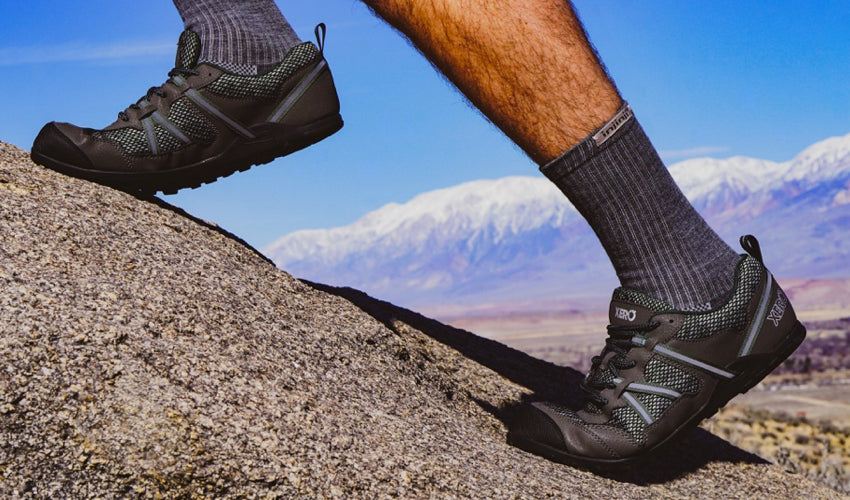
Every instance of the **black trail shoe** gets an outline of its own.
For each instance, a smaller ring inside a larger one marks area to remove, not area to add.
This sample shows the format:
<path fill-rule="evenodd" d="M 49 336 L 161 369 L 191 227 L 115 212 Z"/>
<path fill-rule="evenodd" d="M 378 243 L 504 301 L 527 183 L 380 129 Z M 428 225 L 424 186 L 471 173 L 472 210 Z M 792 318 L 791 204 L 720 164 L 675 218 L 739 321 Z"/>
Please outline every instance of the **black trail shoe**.
<path fill-rule="evenodd" d="M 518 447 L 562 463 L 600 468 L 633 463 L 662 447 L 713 414 L 733 397 L 752 388 L 792 353 L 805 337 L 805 328 L 798 320 L 786 296 L 763 265 L 758 242 L 753 236 L 744 236 L 740 241 L 750 256 L 742 256 L 735 273 L 735 286 L 724 305 L 707 312 L 676 311 L 664 302 L 625 287 L 615 290 L 610 308 L 609 338 L 601 355 L 594 358 L 592 368 L 581 385 L 586 395 L 584 406 L 577 411 L 546 403 L 534 403 L 523 408 L 512 427 L 509 440 Z"/>
<path fill-rule="evenodd" d="M 279 64 L 264 74 L 246 76 L 233 73 L 211 64 L 198 64 L 200 41 L 197 34 L 188 30 L 180 35 L 175 66 L 163 86 L 151 88 L 143 98 L 120 113 L 117 121 L 102 130 L 78 127 L 72 124 L 51 122 L 44 126 L 34 142 L 31 154 L 33 161 L 54 170 L 128 191 L 141 193 L 174 192 L 182 188 L 194 187 L 291 153 L 315 143 L 339 130 L 343 124 L 339 111 L 339 101 L 330 71 L 323 55 L 325 28 L 321 23 L 316 29 L 318 47 L 309 41 L 295 46 Z"/>

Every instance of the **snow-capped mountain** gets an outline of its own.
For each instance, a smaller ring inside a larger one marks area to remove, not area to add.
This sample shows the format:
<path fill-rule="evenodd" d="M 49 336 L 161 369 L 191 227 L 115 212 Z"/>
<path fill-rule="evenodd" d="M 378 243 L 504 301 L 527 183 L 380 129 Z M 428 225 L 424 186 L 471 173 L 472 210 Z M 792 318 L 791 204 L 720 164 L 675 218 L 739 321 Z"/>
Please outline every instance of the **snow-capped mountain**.
<path fill-rule="evenodd" d="M 347 285 L 400 304 L 419 307 L 442 303 L 480 304 L 484 303 L 553 301 L 560 298 L 606 294 L 616 283 L 616 278 L 595 235 L 558 189 L 542 176 L 480 180 L 422 194 L 403 204 L 390 204 L 368 214 L 348 227 L 292 232 L 262 250 L 281 267 L 301 278 L 336 285 Z M 742 157 L 723 159 L 691 159 L 669 167 L 686 196 L 733 247 L 739 235 L 749 232 L 760 237 L 770 268 L 779 276 L 808 278 L 850 276 L 850 135 L 826 140 L 809 147 L 791 161 L 780 163 Z"/>

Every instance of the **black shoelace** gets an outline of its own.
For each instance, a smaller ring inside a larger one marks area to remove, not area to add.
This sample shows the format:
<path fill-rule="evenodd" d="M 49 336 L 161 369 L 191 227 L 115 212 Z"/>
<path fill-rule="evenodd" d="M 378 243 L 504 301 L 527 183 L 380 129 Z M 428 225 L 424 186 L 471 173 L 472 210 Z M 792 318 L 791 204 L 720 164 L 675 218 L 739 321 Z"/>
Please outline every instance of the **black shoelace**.
<path fill-rule="evenodd" d="M 636 362 L 627 358 L 630 349 L 636 346 L 631 342 L 634 335 L 647 332 L 656 328 L 661 323 L 655 322 L 634 325 L 607 325 L 608 338 L 601 354 L 591 359 L 592 366 L 588 376 L 580 382 L 580 387 L 585 395 L 586 400 L 600 408 L 608 404 L 608 400 L 600 394 L 602 390 L 615 388 L 616 384 L 608 378 L 603 379 L 599 374 L 600 365 L 607 354 L 613 352 L 613 356 L 609 359 L 607 367 L 612 373 L 612 378 L 619 377 L 619 370 L 635 367 Z"/>
<path fill-rule="evenodd" d="M 176 76 L 187 77 L 197 75 L 197 71 L 184 68 L 175 68 L 168 72 L 169 79 L 163 85 L 156 87 L 151 87 L 142 98 L 141 98 L 135 103 L 130 105 L 127 109 L 140 109 L 140 104 L 144 101 L 149 101 L 154 94 L 165 98 L 165 94 L 163 87 L 169 82 L 173 83 L 171 79 Z M 129 117 L 125 111 L 118 112 L 118 117 L 123 121 L 129 121 Z"/>

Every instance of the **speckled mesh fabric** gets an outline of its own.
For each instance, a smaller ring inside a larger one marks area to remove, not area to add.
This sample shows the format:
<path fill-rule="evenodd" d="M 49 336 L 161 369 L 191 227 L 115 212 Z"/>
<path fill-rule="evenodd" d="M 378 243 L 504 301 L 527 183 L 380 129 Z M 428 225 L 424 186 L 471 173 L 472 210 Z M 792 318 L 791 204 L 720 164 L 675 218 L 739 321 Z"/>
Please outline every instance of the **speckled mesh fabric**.
<path fill-rule="evenodd" d="M 643 419 L 633 408 L 626 406 L 627 407 L 618 408 L 612 411 L 610 423 L 625 430 L 638 442 L 643 442 L 645 439 L 645 432 L 647 425 Z"/>
<path fill-rule="evenodd" d="M 588 381 L 597 384 L 603 384 L 608 383 L 613 381 L 614 375 L 610 369 L 600 369 L 591 373 L 588 377 Z"/>
<path fill-rule="evenodd" d="M 584 406 L 583 405 L 582 410 L 588 413 L 595 414 L 600 414 L 604 411 L 598 407 L 590 402 L 586 402 Z"/>
<path fill-rule="evenodd" d="M 174 67 L 191 69 L 196 66 L 200 53 L 201 44 L 198 34 L 190 30 L 184 30 L 181 34 L 178 43 L 178 48 Z"/>
<path fill-rule="evenodd" d="M 646 365 L 645 372 L 646 382 L 656 385 L 673 389 L 683 394 L 689 394 L 696 393 L 700 390 L 701 386 L 699 379 L 666 361 L 659 356 L 653 356 Z"/>
<path fill-rule="evenodd" d="M 185 98 L 181 98 L 172 105 L 168 118 L 174 125 L 195 142 L 204 143 L 210 143 L 215 137 L 215 129 L 211 122 L 192 104 Z M 91 136 L 97 139 L 108 140 L 118 144 L 123 149 L 125 154 L 132 156 L 149 155 L 153 153 L 149 139 L 145 131 L 130 127 L 101 131 L 95 131 Z M 160 154 L 175 151 L 187 145 L 157 123 L 153 128 L 157 147 Z"/>
<path fill-rule="evenodd" d="M 256 97 L 268 97 L 272 95 L 280 84 L 305 65 L 315 60 L 320 55 L 318 49 L 314 44 L 308 42 L 298 45 L 292 49 L 283 62 L 267 73 L 255 76 L 248 76 L 233 74 L 224 74 L 214 82 L 205 88 L 209 91 L 227 97 L 235 98 Z"/>
<path fill-rule="evenodd" d="M 757 292 L 757 288 L 763 268 L 757 260 L 747 256 L 739 268 L 738 286 L 730 300 L 722 307 L 708 313 L 687 315 L 682 328 L 676 338 L 691 340 L 704 338 L 722 329 L 729 328 L 742 329 L 746 327 L 747 321 L 747 305 Z"/>
<path fill-rule="evenodd" d="M 600 368 L 589 373 L 587 378 L 588 382 L 596 384 L 606 384 L 613 381 L 615 377 L 612 371 L 607 367 L 604 369 Z M 589 413 L 599 414 L 603 411 L 595 405 L 588 401 L 583 407 L 583 410 Z"/>
<path fill-rule="evenodd" d="M 613 292 L 613 299 L 623 301 L 640 306 L 655 312 L 665 311 L 673 309 L 670 305 L 663 301 L 649 296 L 644 293 L 632 289 L 620 287 Z"/>
<path fill-rule="evenodd" d="M 102 131 L 96 131 L 91 136 L 98 139 L 104 139 L 112 141 L 120 145 L 126 154 L 131 155 L 141 155 L 152 154 L 149 141 L 144 131 L 134 128 L 129 127 L 125 128 Z"/>
<path fill-rule="evenodd" d="M 215 128 L 210 120 L 193 104 L 185 97 L 177 100 L 173 103 L 168 117 L 171 122 L 180 129 L 194 141 L 205 144 L 213 141 L 216 133 Z"/>
<path fill-rule="evenodd" d="M 181 148 L 185 144 L 161 126 L 157 124 L 153 127 L 159 153 L 169 153 Z"/>
<path fill-rule="evenodd" d="M 670 398 L 652 394 L 646 394 L 638 393 L 635 397 L 641 404 L 653 417 L 658 418 L 664 410 L 670 406 L 674 402 Z"/>

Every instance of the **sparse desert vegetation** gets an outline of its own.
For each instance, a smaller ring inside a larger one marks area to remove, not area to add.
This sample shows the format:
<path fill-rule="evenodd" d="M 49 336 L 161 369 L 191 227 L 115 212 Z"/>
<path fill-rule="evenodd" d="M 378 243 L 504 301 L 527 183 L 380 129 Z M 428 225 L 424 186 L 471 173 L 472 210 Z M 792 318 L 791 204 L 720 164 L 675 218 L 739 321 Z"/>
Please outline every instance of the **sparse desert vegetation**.
<path fill-rule="evenodd" d="M 739 405 L 729 405 L 703 423 L 702 427 L 743 449 L 784 467 L 788 470 L 806 476 L 840 492 L 850 494 L 850 428 L 837 426 L 830 422 L 812 422 L 805 418 Z"/>

